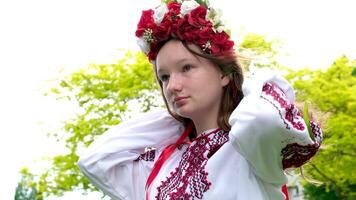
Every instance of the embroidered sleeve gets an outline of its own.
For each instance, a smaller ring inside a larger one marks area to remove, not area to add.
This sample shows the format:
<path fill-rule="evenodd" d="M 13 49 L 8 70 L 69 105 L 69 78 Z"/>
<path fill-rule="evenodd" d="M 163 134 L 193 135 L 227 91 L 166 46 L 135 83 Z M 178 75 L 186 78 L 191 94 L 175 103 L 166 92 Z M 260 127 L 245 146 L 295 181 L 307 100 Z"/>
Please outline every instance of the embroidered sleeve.
<path fill-rule="evenodd" d="M 278 76 L 268 76 L 263 78 L 260 76 L 256 81 L 252 81 L 244 92 L 245 96 L 230 117 L 229 122 L 232 127 L 230 133 L 232 143 L 235 148 L 250 164 L 252 169 L 258 177 L 267 182 L 275 184 L 283 184 L 287 181 L 284 173 L 284 169 L 301 166 L 315 155 L 320 146 L 322 139 L 322 133 L 320 127 L 314 122 L 309 122 L 312 129 L 313 139 L 309 135 L 307 126 L 302 116 L 297 107 L 293 104 L 294 100 L 293 90 L 287 81 Z"/>
<path fill-rule="evenodd" d="M 271 83 L 265 83 L 263 87 L 263 91 L 261 97 L 275 107 L 279 114 L 280 118 L 284 125 L 285 129 L 291 130 L 295 129 L 297 131 L 303 131 L 307 130 L 306 123 L 297 107 L 292 103 L 288 99 L 282 90 L 275 85 Z M 310 120 L 310 124 L 315 140 L 310 144 L 301 144 L 297 141 L 291 143 L 285 142 L 287 143 L 281 151 L 283 169 L 299 167 L 306 163 L 309 159 L 315 155 L 320 146 L 322 139 L 322 134 L 320 126 L 316 123 Z"/>
<path fill-rule="evenodd" d="M 144 188 L 149 173 L 152 169 L 156 152 L 160 152 L 167 145 L 173 143 L 177 140 L 184 127 L 179 122 L 174 119 L 165 111 L 158 111 L 144 114 L 134 119 L 122 123 L 110 129 L 91 144 L 87 150 L 80 157 L 78 164 L 82 172 L 89 178 L 92 183 L 113 199 L 144 199 Z M 151 148 L 146 147 L 155 147 L 155 149 Z"/>

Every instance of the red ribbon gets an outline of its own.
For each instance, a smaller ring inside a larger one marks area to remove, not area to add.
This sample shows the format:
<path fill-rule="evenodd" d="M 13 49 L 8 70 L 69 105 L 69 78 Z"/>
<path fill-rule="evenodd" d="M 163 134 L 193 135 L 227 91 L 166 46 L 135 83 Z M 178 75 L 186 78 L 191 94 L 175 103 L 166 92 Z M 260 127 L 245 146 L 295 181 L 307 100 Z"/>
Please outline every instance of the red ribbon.
<path fill-rule="evenodd" d="M 175 144 L 168 145 L 163 151 L 156 162 L 155 163 L 151 172 L 147 180 L 145 189 L 146 191 L 146 200 L 148 200 L 148 190 L 151 184 L 156 177 L 165 161 L 168 160 L 168 159 L 178 146 L 181 145 L 192 130 L 193 128 L 193 123 L 190 123 L 186 129 L 180 137 Z"/>
<path fill-rule="evenodd" d="M 285 200 L 289 200 L 288 190 L 286 185 L 283 185 L 282 187 L 282 191 L 285 195 Z"/>

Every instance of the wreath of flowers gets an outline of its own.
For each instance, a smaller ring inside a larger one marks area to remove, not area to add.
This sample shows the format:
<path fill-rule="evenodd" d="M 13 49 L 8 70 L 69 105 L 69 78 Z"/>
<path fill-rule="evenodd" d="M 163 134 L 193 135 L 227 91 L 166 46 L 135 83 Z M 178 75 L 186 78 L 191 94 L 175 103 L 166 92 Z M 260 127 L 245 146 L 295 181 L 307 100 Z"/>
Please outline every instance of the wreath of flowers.
<path fill-rule="evenodd" d="M 224 30 L 224 26 L 220 19 L 219 12 L 208 6 L 207 1 L 189 0 L 174 0 L 172 1 L 164 2 L 154 9 L 144 10 L 137 26 L 136 35 L 138 38 L 138 44 L 143 52 L 146 54 L 151 61 L 155 60 L 159 50 L 165 42 L 172 38 L 176 38 L 183 41 L 197 45 L 206 53 L 214 55 L 222 55 L 227 51 L 232 51 L 234 44 L 229 35 Z"/>

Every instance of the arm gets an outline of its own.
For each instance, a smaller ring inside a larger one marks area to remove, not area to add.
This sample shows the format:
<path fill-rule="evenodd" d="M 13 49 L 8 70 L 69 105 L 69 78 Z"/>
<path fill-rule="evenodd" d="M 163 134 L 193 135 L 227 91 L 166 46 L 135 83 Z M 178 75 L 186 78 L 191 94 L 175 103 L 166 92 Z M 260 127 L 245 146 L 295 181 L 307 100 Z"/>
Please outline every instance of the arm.
<path fill-rule="evenodd" d="M 114 199 L 136 199 L 144 197 L 144 187 L 147 178 L 153 166 L 153 162 L 154 156 L 166 146 L 176 141 L 184 128 L 179 122 L 174 119 L 165 111 L 146 113 L 137 118 L 122 123 L 112 128 L 97 139 L 86 151 L 79 159 L 78 164 L 82 172 L 90 179 L 93 184 L 102 190 L 108 195 Z M 150 151 L 144 154 L 146 147 L 154 147 L 156 151 Z"/>
<path fill-rule="evenodd" d="M 252 81 L 248 81 L 244 88 L 244 92 L 245 96 L 240 104 L 232 114 L 229 121 L 232 127 L 230 134 L 233 140 L 234 147 L 246 158 L 257 176 L 266 182 L 274 184 L 281 185 L 287 181 L 283 170 L 287 168 L 298 167 L 308 161 L 317 151 L 320 145 L 322 139 L 321 128 L 314 122 L 309 122 L 315 139 L 310 138 L 306 124 L 299 111 L 293 103 L 294 99 L 293 91 L 289 83 L 282 78 L 271 74 L 266 75 L 256 75 Z"/>

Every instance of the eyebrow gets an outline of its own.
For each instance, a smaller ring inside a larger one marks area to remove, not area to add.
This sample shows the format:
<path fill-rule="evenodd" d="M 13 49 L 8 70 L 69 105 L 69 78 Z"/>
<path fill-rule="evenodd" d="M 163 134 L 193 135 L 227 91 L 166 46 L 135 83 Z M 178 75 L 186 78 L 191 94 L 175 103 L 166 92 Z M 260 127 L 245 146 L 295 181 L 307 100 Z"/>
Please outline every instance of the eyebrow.
<path fill-rule="evenodd" d="M 167 71 L 165 70 L 159 69 L 158 71 L 157 69 L 157 74 L 162 74 L 160 73 Z"/>
<path fill-rule="evenodd" d="M 184 62 L 192 60 L 192 59 L 191 59 L 184 58 L 179 60 L 175 63 L 177 64 L 180 64 Z"/>
<path fill-rule="evenodd" d="M 184 59 L 180 59 L 174 63 L 174 65 L 178 65 L 185 62 L 189 61 L 193 61 L 192 60 L 191 58 L 182 58 Z M 160 68 L 161 69 L 157 70 L 157 72 L 158 74 L 166 71 L 165 69 L 164 69 Z M 162 65 L 163 67 L 164 68 L 165 65 Z M 157 66 L 156 64 L 156 68 L 158 68 Z"/>

